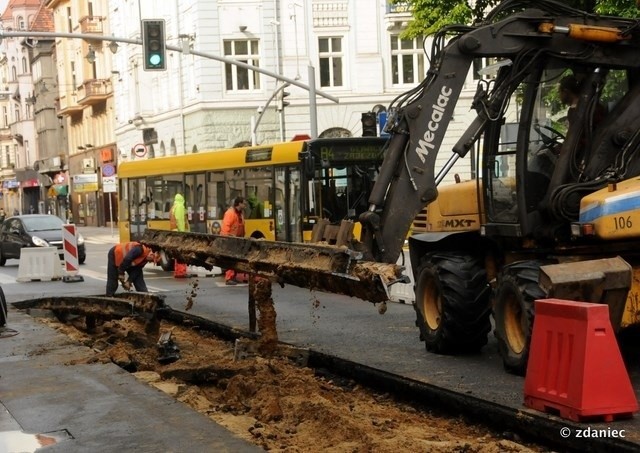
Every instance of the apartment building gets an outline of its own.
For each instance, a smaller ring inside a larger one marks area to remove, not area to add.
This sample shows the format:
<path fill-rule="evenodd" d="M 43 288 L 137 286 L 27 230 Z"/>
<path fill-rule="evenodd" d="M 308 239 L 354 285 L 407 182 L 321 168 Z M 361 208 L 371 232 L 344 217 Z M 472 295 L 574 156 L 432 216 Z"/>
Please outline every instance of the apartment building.
<path fill-rule="evenodd" d="M 262 144 L 291 139 L 295 136 L 361 136 L 363 112 L 382 112 L 394 98 L 419 84 L 429 66 L 421 39 L 403 39 L 399 36 L 411 17 L 406 7 L 389 5 L 386 0 L 308 0 L 304 1 L 252 0 L 43 0 L 56 34 L 80 33 L 84 39 L 63 36 L 29 41 L 38 45 L 38 52 L 22 47 L 2 53 L 0 73 L 8 82 L 6 91 L 0 90 L 0 106 L 7 120 L 0 119 L 0 158 L 5 210 L 15 205 L 6 201 L 16 199 L 21 211 L 37 201 L 37 208 L 60 213 L 70 207 L 70 217 L 79 224 L 104 225 L 118 218 L 115 193 L 104 190 L 103 179 L 117 177 L 117 162 L 235 147 L 247 143 Z M 163 20 L 167 50 L 163 70 L 144 70 L 141 21 L 147 19 Z M 30 27 L 41 4 L 38 0 L 10 0 L 2 17 L 16 26 Z M 14 96 L 23 76 L 30 83 L 18 92 L 34 100 L 39 110 L 51 105 L 55 119 L 37 121 L 29 133 L 24 116 L 29 104 L 23 98 L 18 118 Z M 23 186 L 18 176 L 23 169 L 37 173 L 39 199 L 27 198 L 28 183 Z M 473 116 L 468 108 L 461 108 L 451 127 L 451 143 Z M 54 146 L 44 145 L 37 137 L 54 129 L 63 135 Z M 468 106 L 476 87 L 472 74 L 462 99 Z M 469 162 L 457 165 L 463 179 L 472 172 Z M 260 68 L 262 72 L 230 63 L 231 59 Z M 27 68 L 23 75 L 20 55 L 27 55 Z M 318 95 L 310 99 L 307 86 L 312 86 Z M 34 14 L 20 13 L 18 6 L 32 9 Z M 19 38 L 3 40 L 2 49 L 10 42 L 21 42 Z"/>

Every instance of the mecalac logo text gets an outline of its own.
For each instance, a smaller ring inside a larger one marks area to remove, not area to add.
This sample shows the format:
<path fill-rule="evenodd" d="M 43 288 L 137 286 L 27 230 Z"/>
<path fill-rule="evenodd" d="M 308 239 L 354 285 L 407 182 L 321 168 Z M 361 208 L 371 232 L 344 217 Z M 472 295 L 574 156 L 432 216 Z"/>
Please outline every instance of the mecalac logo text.
<path fill-rule="evenodd" d="M 435 147 L 433 143 L 436 136 L 436 132 L 439 128 L 440 123 L 444 117 L 445 109 L 449 102 L 452 90 L 446 86 L 443 86 L 435 104 L 431 106 L 433 108 L 430 119 L 424 134 L 421 140 L 419 140 L 416 152 L 422 163 L 425 163 L 425 160 L 429 153 L 429 151 Z"/>

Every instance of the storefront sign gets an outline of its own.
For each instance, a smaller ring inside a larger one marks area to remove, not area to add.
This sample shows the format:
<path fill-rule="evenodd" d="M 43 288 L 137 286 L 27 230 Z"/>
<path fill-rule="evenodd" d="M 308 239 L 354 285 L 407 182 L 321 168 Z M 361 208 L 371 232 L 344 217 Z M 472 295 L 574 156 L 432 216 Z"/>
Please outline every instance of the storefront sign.
<path fill-rule="evenodd" d="M 33 179 L 28 179 L 20 182 L 20 186 L 24 188 L 35 187 L 39 187 L 39 182 L 37 178 Z"/>
<path fill-rule="evenodd" d="M 72 192 L 94 192 L 98 190 L 98 177 L 97 173 L 93 173 L 89 174 L 85 174 L 73 175 L 73 185 Z"/>
<path fill-rule="evenodd" d="M 10 180 L 7 180 L 3 181 L 2 186 L 3 188 L 8 189 L 16 188 L 20 187 L 20 183 L 14 179 Z"/>
<path fill-rule="evenodd" d="M 53 179 L 54 183 L 59 184 L 64 184 L 66 181 L 66 175 L 64 172 L 60 172 L 56 174 Z"/>

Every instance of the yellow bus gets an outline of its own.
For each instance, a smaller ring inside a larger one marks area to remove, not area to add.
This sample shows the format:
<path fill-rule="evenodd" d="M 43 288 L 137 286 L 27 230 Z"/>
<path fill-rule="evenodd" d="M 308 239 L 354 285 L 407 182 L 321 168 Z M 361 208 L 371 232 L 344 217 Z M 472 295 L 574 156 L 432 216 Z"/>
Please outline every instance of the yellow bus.
<path fill-rule="evenodd" d="M 244 196 L 248 205 L 245 214 L 245 231 L 247 236 L 260 234 L 269 240 L 301 242 L 310 240 L 312 227 L 318 219 L 329 219 L 333 224 L 345 219 L 355 220 L 367 207 L 368 196 L 382 161 L 387 140 L 379 137 L 359 137 L 355 138 L 326 138 L 221 150 L 207 151 L 184 155 L 154 158 L 121 163 L 118 168 L 119 196 L 118 226 L 121 242 L 139 239 L 145 229 L 169 229 L 169 214 L 175 195 L 180 192 L 185 198 L 191 232 L 219 233 L 224 213 L 236 196 Z M 162 267 L 166 270 L 172 269 L 172 261 L 163 256 Z M 359 236 L 359 223 L 353 233 Z"/>

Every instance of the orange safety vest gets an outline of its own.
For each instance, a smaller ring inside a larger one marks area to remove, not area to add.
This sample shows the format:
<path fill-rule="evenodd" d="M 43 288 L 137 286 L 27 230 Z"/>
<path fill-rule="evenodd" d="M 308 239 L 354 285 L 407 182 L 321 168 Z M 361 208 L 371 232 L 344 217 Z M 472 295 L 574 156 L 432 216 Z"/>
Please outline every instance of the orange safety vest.
<path fill-rule="evenodd" d="M 117 244 L 114 248 L 114 255 L 115 263 L 116 267 L 119 267 L 124 259 L 127 253 L 135 247 L 142 245 L 138 242 L 130 242 L 126 243 Z M 142 244 L 143 253 L 138 257 L 132 261 L 132 266 L 136 266 L 145 265 L 147 261 L 146 258 L 147 256 L 152 250 Z"/>
<path fill-rule="evenodd" d="M 223 221 L 221 230 L 220 235 L 228 235 L 240 237 L 244 237 L 245 233 L 244 222 L 244 218 L 243 214 L 233 207 L 228 208 L 223 217 Z"/>

